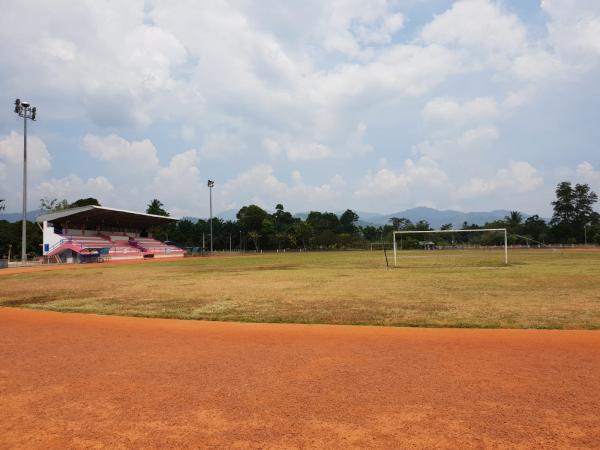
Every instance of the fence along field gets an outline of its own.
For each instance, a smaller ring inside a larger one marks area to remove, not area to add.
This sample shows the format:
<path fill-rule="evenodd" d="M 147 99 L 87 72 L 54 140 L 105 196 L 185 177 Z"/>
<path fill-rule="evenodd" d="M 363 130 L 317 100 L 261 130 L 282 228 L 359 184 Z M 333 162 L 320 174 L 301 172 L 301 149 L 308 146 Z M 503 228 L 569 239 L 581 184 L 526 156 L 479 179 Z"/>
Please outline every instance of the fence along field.
<path fill-rule="evenodd" d="M 501 249 L 496 250 L 408 251 L 399 252 L 399 268 L 386 270 L 382 252 L 333 252 L 287 253 L 211 258 L 190 258 L 176 261 L 112 266 L 77 267 L 66 270 L 22 273 L 0 276 L 0 305 L 59 311 L 189 319 L 236 321 L 387 325 L 396 326 L 600 329 L 600 252 L 579 250 L 510 250 L 510 265 L 504 267 Z"/>

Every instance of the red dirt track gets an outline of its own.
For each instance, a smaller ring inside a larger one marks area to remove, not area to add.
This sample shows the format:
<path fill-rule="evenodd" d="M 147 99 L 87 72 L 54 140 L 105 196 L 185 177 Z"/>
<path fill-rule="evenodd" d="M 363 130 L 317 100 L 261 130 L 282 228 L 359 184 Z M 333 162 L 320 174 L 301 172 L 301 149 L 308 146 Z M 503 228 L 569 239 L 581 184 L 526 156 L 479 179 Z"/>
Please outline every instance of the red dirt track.
<path fill-rule="evenodd" d="M 402 329 L 367 327 L 215 323 L 52 313 L 0 308 L 0 448 L 232 448 L 558 448 L 600 448 L 600 332 L 583 331 L 470 330 L 448 329 Z"/>

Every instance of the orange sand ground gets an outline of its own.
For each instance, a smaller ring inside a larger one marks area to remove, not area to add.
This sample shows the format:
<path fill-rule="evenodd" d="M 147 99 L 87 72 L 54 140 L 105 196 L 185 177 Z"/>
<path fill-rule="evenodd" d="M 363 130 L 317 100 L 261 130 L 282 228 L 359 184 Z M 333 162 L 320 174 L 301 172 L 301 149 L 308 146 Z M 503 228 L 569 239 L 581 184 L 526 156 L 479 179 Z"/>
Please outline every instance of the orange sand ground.
<path fill-rule="evenodd" d="M 509 448 L 600 448 L 600 331 L 565 331 L 426 329 L 297 325 L 218 323 L 52 313 L 0 308 L 0 448 L 154 448 L 158 447 L 245 448 Z"/>

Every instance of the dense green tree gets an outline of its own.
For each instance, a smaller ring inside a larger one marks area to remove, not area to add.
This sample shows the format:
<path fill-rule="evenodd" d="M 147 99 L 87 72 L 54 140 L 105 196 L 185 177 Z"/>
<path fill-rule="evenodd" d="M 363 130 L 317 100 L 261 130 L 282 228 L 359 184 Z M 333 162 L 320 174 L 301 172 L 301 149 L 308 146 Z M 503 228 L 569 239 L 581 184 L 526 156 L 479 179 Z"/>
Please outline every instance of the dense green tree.
<path fill-rule="evenodd" d="M 415 230 L 420 231 L 430 231 L 431 229 L 429 222 L 425 220 L 419 220 L 419 221 L 415 223 L 414 228 Z"/>
<path fill-rule="evenodd" d="M 291 213 L 284 210 L 283 204 L 277 204 L 275 209 L 275 213 L 272 215 L 275 226 L 278 231 L 285 230 L 295 222 L 295 220 Z"/>
<path fill-rule="evenodd" d="M 598 198 L 597 194 L 586 184 L 577 184 L 573 187 L 571 183 L 566 181 L 558 184 L 555 192 L 556 196 L 556 200 L 552 202 L 554 211 L 551 223 L 553 227 L 552 232 L 554 236 L 555 240 L 563 242 L 582 242 L 585 232 L 584 228 L 589 224 L 593 222 L 596 216 L 592 206 L 597 202 Z"/>
<path fill-rule="evenodd" d="M 414 228 L 412 223 L 409 219 L 405 218 L 392 217 L 389 220 L 393 227 L 396 231 L 406 231 L 410 230 Z"/>
<path fill-rule="evenodd" d="M 318 234 L 326 230 L 334 232 L 338 230 L 340 225 L 339 219 L 337 215 L 333 213 L 327 212 L 323 212 L 311 211 L 307 217 L 306 222 L 310 224 L 314 231 L 314 232 Z"/>
<path fill-rule="evenodd" d="M 86 206 L 102 206 L 96 198 L 88 197 L 89 198 L 85 198 L 77 200 L 69 205 L 70 209 L 71 208 Z"/>
<path fill-rule="evenodd" d="M 339 227 L 340 232 L 348 234 L 352 236 L 352 235 L 356 234 L 357 230 L 356 222 L 359 220 L 359 216 L 353 211 L 348 209 L 340 216 L 339 221 L 340 226 Z"/>
<path fill-rule="evenodd" d="M 253 230 L 254 231 L 249 231 L 248 234 L 249 239 L 252 241 L 255 247 L 255 250 L 258 251 L 259 249 L 259 240 L 261 236 L 260 235 L 258 232 Z"/>
<path fill-rule="evenodd" d="M 532 239 L 540 243 L 544 243 L 548 239 L 550 230 L 546 221 L 541 218 L 537 215 L 534 215 L 527 218 L 524 223 L 522 227 L 521 232 L 525 237 Z"/>
<path fill-rule="evenodd" d="M 311 225 L 309 223 L 302 221 L 296 221 L 292 226 L 289 231 L 289 241 L 293 242 L 297 245 L 301 244 L 302 248 L 306 248 L 311 237 L 313 232 Z"/>
<path fill-rule="evenodd" d="M 517 211 L 511 211 L 509 215 L 505 217 L 506 224 L 508 228 L 515 229 L 516 229 L 520 226 L 523 221 L 523 215 L 521 212 Z"/>
<path fill-rule="evenodd" d="M 369 225 L 368 226 L 362 227 L 361 230 L 364 239 L 370 242 L 376 241 L 381 239 L 383 228 L 381 227 L 377 227 Z"/>
<path fill-rule="evenodd" d="M 244 231 L 248 232 L 252 231 L 260 234 L 262 227 L 263 222 L 269 215 L 265 210 L 256 205 L 252 204 L 251 205 L 242 207 L 238 212 L 236 216 L 238 220 L 239 225 Z"/>
<path fill-rule="evenodd" d="M 22 221 L 10 222 L 4 220 L 0 220 L 0 257 L 7 257 L 10 249 L 13 258 L 21 254 L 22 234 Z M 42 234 L 40 228 L 33 222 L 26 221 L 27 238 L 26 243 L 26 251 L 28 255 L 41 255 Z"/>

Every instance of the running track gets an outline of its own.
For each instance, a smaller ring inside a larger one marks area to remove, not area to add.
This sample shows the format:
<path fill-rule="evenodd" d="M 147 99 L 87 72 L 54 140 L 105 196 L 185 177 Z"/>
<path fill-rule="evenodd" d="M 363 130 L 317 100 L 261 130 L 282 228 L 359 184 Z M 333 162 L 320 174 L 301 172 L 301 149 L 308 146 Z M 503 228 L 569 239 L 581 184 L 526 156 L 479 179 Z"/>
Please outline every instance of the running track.
<path fill-rule="evenodd" d="M 0 448 L 226 448 L 515 448 L 600 448 L 600 332 L 572 331 L 413 329 L 365 327 L 218 323 L 64 314 L 0 308 Z"/>

